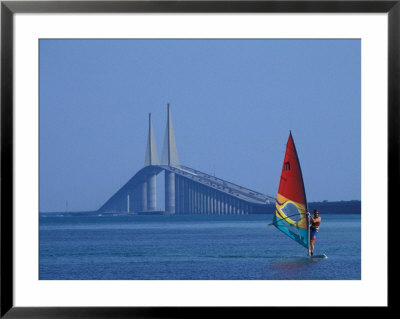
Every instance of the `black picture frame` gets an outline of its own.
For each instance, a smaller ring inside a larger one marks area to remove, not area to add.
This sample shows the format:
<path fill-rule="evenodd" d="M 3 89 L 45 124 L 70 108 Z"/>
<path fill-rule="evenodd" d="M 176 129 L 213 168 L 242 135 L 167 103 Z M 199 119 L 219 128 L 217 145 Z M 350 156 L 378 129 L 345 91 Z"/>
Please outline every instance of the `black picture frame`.
<path fill-rule="evenodd" d="M 399 139 L 400 80 L 400 0 L 392 1 L 361 0 L 357 1 L 316 1 L 312 0 L 302 1 L 260 0 L 262 1 L 1 1 L 1 212 L 1 241 L 0 316 L 7 318 L 161 318 L 186 318 L 202 315 L 227 316 L 226 307 L 202 307 L 198 308 L 186 307 L 32 307 L 14 307 L 13 298 L 13 18 L 15 13 L 67 13 L 168 12 L 172 13 L 207 12 L 242 12 L 253 13 L 258 12 L 281 13 L 299 12 L 320 13 L 388 13 L 388 160 L 388 218 L 391 218 L 389 211 L 394 208 L 394 203 L 399 187 Z M 265 307 L 243 307 L 233 309 L 233 314 L 250 316 L 254 310 L 266 316 L 272 310 Z M 287 311 L 311 313 L 309 307 L 290 307 Z M 380 309 L 388 310 L 392 299 L 388 297 L 388 306 Z M 388 252 L 388 266 L 390 261 Z M 388 237 L 388 248 L 390 242 Z"/>

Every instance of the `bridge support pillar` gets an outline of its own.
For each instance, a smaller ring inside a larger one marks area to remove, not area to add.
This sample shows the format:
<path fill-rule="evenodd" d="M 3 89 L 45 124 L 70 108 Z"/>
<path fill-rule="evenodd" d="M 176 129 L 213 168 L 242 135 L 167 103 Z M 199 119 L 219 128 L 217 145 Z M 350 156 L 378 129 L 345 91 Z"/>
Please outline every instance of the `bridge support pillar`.
<path fill-rule="evenodd" d="M 126 208 L 128 214 L 129 212 L 130 214 L 130 195 L 131 194 L 127 193 L 127 210 Z"/>
<path fill-rule="evenodd" d="M 148 176 L 147 183 L 147 210 L 150 211 L 155 211 L 156 209 L 156 174 L 151 174 Z"/>
<path fill-rule="evenodd" d="M 165 211 L 171 214 L 175 214 L 175 175 L 173 172 L 165 171 Z"/>
<path fill-rule="evenodd" d="M 145 211 L 147 211 L 147 182 L 145 181 L 144 180 L 141 184 L 140 193 L 141 197 L 140 206 L 140 210 L 144 212 Z"/>

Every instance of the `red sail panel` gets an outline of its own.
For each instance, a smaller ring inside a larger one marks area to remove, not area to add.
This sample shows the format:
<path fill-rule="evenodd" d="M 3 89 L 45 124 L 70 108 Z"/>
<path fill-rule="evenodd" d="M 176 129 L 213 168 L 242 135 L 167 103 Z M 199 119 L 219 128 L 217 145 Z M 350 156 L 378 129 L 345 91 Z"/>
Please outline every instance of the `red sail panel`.
<path fill-rule="evenodd" d="M 278 192 L 281 195 L 297 203 L 306 205 L 306 197 L 302 175 L 301 169 L 295 146 L 291 132 L 286 146 L 286 151 L 283 164 L 280 181 Z"/>

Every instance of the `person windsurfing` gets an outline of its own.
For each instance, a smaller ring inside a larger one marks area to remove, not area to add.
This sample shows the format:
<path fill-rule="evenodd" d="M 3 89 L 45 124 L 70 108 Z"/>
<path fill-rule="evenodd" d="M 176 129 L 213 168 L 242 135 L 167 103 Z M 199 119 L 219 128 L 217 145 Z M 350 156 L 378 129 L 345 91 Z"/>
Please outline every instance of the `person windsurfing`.
<path fill-rule="evenodd" d="M 314 212 L 314 217 L 312 217 L 310 213 L 307 210 L 307 212 L 310 217 L 310 252 L 311 256 L 313 256 L 314 250 L 314 245 L 319 229 L 320 224 L 321 222 L 321 218 L 317 209 L 315 209 Z"/>

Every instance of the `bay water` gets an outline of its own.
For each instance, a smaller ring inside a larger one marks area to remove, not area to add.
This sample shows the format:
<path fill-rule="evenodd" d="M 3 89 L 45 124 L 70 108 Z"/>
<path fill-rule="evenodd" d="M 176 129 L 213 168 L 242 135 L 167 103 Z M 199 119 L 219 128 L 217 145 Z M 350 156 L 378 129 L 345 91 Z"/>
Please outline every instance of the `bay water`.
<path fill-rule="evenodd" d="M 306 249 L 295 242 L 274 227 L 268 225 L 272 219 L 272 215 L 150 215 L 89 216 L 57 216 L 40 214 L 39 222 L 39 280 L 46 280 L 361 280 L 361 214 L 326 214 L 322 216 L 322 221 L 316 243 L 315 254 L 326 254 L 328 258 L 308 258 Z"/>

